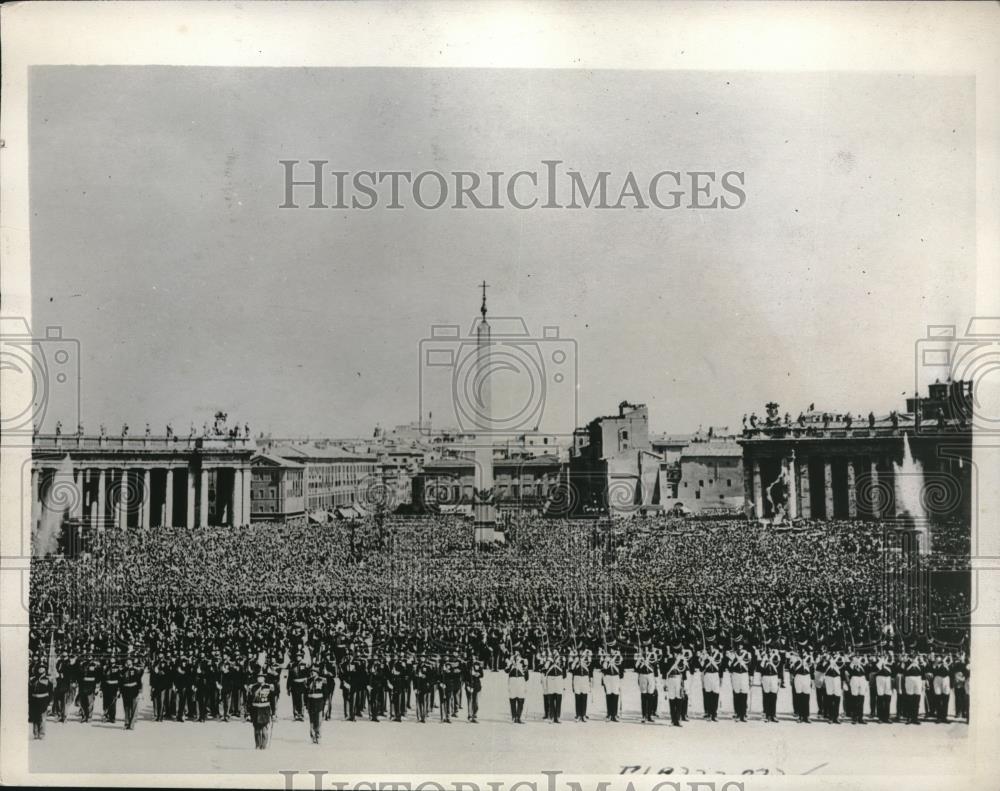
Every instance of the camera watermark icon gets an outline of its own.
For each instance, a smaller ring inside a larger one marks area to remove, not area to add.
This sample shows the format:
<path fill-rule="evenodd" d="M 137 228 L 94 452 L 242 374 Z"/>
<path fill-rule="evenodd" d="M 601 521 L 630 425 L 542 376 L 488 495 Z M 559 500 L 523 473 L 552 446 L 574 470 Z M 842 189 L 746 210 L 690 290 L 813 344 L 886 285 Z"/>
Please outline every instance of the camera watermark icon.
<path fill-rule="evenodd" d="M 0 374 L 3 378 L 3 405 L 0 411 L 0 432 L 4 446 L 31 446 L 36 433 L 43 430 L 55 433 L 58 424 L 75 431 L 80 422 L 80 349 L 78 340 L 63 337 L 62 327 L 48 326 L 42 336 L 33 335 L 26 320 L 21 317 L 1 317 L 0 322 Z"/>
<path fill-rule="evenodd" d="M 521 317 L 496 317 L 475 322 L 469 333 L 463 336 L 459 324 L 433 325 L 429 336 L 419 342 L 419 387 L 421 428 L 425 434 L 447 434 L 456 432 L 471 444 L 493 444 L 497 439 L 537 433 L 555 436 L 570 436 L 577 423 L 577 390 L 578 370 L 576 340 L 561 337 L 558 326 L 545 326 L 539 335 L 532 335 Z M 438 411 L 438 429 L 432 418 L 436 407 Z"/>
<path fill-rule="evenodd" d="M 354 505 L 360 505 L 367 514 L 385 514 L 392 513 L 404 500 L 404 493 L 400 479 L 381 475 L 367 475 L 360 480 L 358 488 L 359 492 L 358 500 Z"/>
<path fill-rule="evenodd" d="M 918 340 L 915 346 L 915 393 L 919 395 L 924 384 L 929 387 L 929 398 L 916 400 L 917 432 L 929 433 L 956 426 L 964 428 L 970 425 L 978 432 L 1000 433 L 1000 317 L 972 317 L 969 322 L 964 335 L 959 335 L 955 325 L 928 325 L 926 337 Z"/>

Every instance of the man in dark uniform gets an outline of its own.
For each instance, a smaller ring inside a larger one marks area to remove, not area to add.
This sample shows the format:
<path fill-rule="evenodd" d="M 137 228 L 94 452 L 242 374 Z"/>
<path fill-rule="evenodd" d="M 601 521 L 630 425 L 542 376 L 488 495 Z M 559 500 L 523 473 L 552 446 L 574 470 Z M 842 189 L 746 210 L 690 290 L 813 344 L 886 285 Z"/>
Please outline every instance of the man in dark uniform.
<path fill-rule="evenodd" d="M 304 695 L 306 709 L 308 713 L 310 725 L 310 738 L 315 745 L 320 743 L 320 733 L 323 709 L 326 696 L 326 680 L 320 675 L 318 666 L 314 663 L 310 670 L 308 679 L 305 685 Z"/>
<path fill-rule="evenodd" d="M 416 698 L 416 709 L 418 722 L 425 723 L 429 705 L 429 699 L 435 682 L 433 677 L 435 669 L 426 661 L 422 659 L 415 666 L 413 677 L 413 685 Z"/>
<path fill-rule="evenodd" d="M 368 682 L 368 671 L 363 660 L 353 662 L 354 666 L 350 676 L 350 687 L 352 694 L 352 704 L 350 720 L 353 721 L 358 717 L 362 716 L 365 708 L 366 702 Z"/>
<path fill-rule="evenodd" d="M 478 696 L 482 689 L 482 682 L 484 675 L 484 668 L 480 660 L 470 657 L 464 668 L 463 679 L 468 705 L 467 719 L 473 723 L 477 723 L 478 705 Z"/>
<path fill-rule="evenodd" d="M 265 679 L 271 691 L 271 714 L 272 718 L 276 717 L 277 708 L 280 697 L 280 680 L 282 672 L 282 667 L 281 660 L 273 657 L 265 670 Z M 292 677 L 292 669 L 290 668 L 288 672 L 288 680 L 290 681 Z M 301 719 L 301 710 L 300 715 L 297 719 Z"/>
<path fill-rule="evenodd" d="M 238 666 L 229 655 L 225 655 L 219 669 L 220 674 L 222 721 L 229 722 L 231 712 L 239 716 L 240 708 L 240 696 L 243 678 Z"/>
<path fill-rule="evenodd" d="M 209 681 L 208 688 L 208 712 L 212 718 L 217 720 L 221 719 L 221 714 L 220 710 L 223 686 L 222 677 L 221 662 L 217 651 L 206 658 L 207 664 L 207 673 Z"/>
<path fill-rule="evenodd" d="M 266 749 L 268 745 L 269 729 L 271 721 L 271 704 L 272 692 L 263 672 L 257 675 L 256 683 L 251 686 L 248 697 L 250 702 L 251 718 L 253 725 L 256 749 Z"/>
<path fill-rule="evenodd" d="M 436 686 L 440 702 L 439 717 L 440 721 L 444 723 L 450 723 L 450 711 L 451 707 L 448 695 L 448 681 L 450 670 L 448 664 L 443 657 L 439 661 L 435 676 Z"/>
<path fill-rule="evenodd" d="M 337 673 L 337 666 L 334 658 L 329 658 L 322 662 L 320 668 L 320 674 L 324 681 L 324 695 L 323 716 L 325 720 L 330 720 L 332 716 L 332 702 L 335 689 L 335 681 Z"/>
<path fill-rule="evenodd" d="M 293 715 L 295 721 L 302 721 L 304 717 L 303 709 L 305 689 L 309 676 L 309 671 L 306 667 L 303 661 L 299 660 L 289 669 L 287 681 L 287 690 L 291 698 L 292 703 Z"/>
<path fill-rule="evenodd" d="M 53 694 L 53 684 L 43 665 L 29 682 L 28 688 L 29 714 L 29 720 L 33 726 L 33 739 L 43 739 L 45 735 L 45 717 Z"/>
<path fill-rule="evenodd" d="M 187 709 L 187 718 L 192 721 L 198 717 L 198 709 L 199 697 L 201 690 L 201 684 L 197 670 L 197 663 L 196 658 L 193 654 L 188 656 L 188 665 L 189 669 L 188 678 Z"/>
<path fill-rule="evenodd" d="M 174 697 L 176 704 L 176 722 L 183 722 L 189 708 L 190 702 L 192 674 L 186 658 L 182 656 L 177 659 L 173 674 Z"/>
<path fill-rule="evenodd" d="M 502 632 L 495 624 L 487 630 L 486 645 L 488 652 L 488 663 L 491 670 L 495 672 L 499 670 L 502 652 L 503 636 Z"/>
<path fill-rule="evenodd" d="M 410 651 L 404 658 L 406 685 L 404 715 L 412 706 L 413 680 L 417 665 L 415 655 Z"/>
<path fill-rule="evenodd" d="M 97 689 L 102 677 L 102 667 L 97 661 L 91 658 L 84 662 L 81 669 L 80 682 L 78 690 L 81 722 L 89 722 L 93 712 L 93 708 Z"/>
<path fill-rule="evenodd" d="M 384 697 L 388 682 L 386 669 L 380 659 L 372 658 L 367 680 L 368 705 L 370 722 L 379 722 L 379 715 L 384 714 L 383 707 Z"/>
<path fill-rule="evenodd" d="M 52 712 L 61 724 L 65 722 L 67 709 L 70 697 L 73 680 L 71 674 L 71 667 L 68 660 L 65 656 L 58 660 L 56 667 L 57 676 L 55 682 L 52 704 Z"/>
<path fill-rule="evenodd" d="M 344 659 L 340 670 L 343 711 L 344 720 L 354 721 L 353 706 L 353 678 L 355 671 L 355 667 L 353 659 L 349 654 Z"/>
<path fill-rule="evenodd" d="M 952 680 L 952 686 L 955 692 L 955 712 L 957 718 L 964 718 L 967 723 L 969 722 L 969 691 L 968 687 L 970 671 L 964 651 L 958 653 L 956 660 L 952 662 L 950 668 Z"/>
<path fill-rule="evenodd" d="M 169 682 L 167 674 L 167 670 L 161 658 L 157 657 L 150 667 L 149 672 L 150 695 L 153 707 L 154 721 L 159 722 L 163 720 L 165 707 L 164 692 L 169 686 Z"/>
<path fill-rule="evenodd" d="M 104 712 L 104 722 L 115 723 L 117 715 L 117 702 L 120 689 L 121 671 L 116 660 L 112 658 L 101 682 L 101 693 Z"/>
<path fill-rule="evenodd" d="M 192 675 L 198 722 L 205 722 L 210 708 L 210 700 L 211 690 L 215 682 L 208 663 L 204 655 L 200 655 L 194 666 Z"/>
<path fill-rule="evenodd" d="M 133 730 L 138 703 L 138 699 L 142 689 L 142 678 L 143 672 L 141 667 L 137 666 L 133 659 L 130 657 L 126 659 L 121 679 L 121 693 L 124 711 L 125 730 Z"/>
<path fill-rule="evenodd" d="M 461 707 L 462 681 L 463 675 L 461 666 L 456 657 L 451 654 L 445 666 L 445 683 L 450 716 L 457 716 L 458 711 Z"/>
<path fill-rule="evenodd" d="M 388 667 L 387 686 L 390 699 L 390 717 L 392 721 L 401 722 L 406 703 L 406 695 L 408 683 L 406 665 L 399 657 L 394 655 L 391 659 Z"/>

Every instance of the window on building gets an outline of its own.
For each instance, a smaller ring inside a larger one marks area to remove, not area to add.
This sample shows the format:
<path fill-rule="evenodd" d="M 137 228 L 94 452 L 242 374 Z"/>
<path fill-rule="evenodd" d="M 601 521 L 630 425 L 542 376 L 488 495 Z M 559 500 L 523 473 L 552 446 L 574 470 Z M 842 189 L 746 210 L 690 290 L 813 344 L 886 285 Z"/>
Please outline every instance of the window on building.
<path fill-rule="evenodd" d="M 732 487 L 732 479 L 727 479 L 726 485 L 728 486 L 726 487 Z"/>
<path fill-rule="evenodd" d="M 704 487 L 704 480 L 699 480 L 699 484 L 698 482 L 699 487 Z"/>
<path fill-rule="evenodd" d="M 701 493 L 700 490 L 696 490 L 695 494 L 695 498 L 698 499 L 702 498 L 701 497 Z"/>

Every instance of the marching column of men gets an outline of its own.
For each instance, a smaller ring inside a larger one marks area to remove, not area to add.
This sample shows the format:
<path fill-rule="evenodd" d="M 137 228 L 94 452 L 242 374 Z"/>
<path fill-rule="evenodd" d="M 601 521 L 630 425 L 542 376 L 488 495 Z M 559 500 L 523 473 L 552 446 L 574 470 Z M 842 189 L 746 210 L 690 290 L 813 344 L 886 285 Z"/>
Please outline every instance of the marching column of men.
<path fill-rule="evenodd" d="M 747 722 L 751 687 L 760 684 L 764 722 L 778 722 L 778 691 L 790 683 L 793 718 L 800 723 L 811 723 L 811 696 L 815 691 L 818 715 L 826 722 L 864 724 L 867 716 L 880 723 L 892 722 L 892 697 L 896 696 L 895 721 L 920 725 L 921 717 L 947 723 L 952 695 L 955 701 L 955 716 L 968 722 L 970 673 L 966 653 L 873 652 L 837 651 L 806 644 L 780 649 L 765 642 L 757 647 L 738 637 L 730 650 L 713 638 L 696 652 L 680 643 L 662 648 L 642 639 L 626 659 L 612 641 L 594 651 L 587 647 L 540 649 L 528 659 L 515 644 L 501 646 L 499 668 L 506 674 L 511 722 L 522 723 L 532 664 L 540 677 L 543 721 L 561 723 L 563 695 L 569 690 L 574 697 L 576 723 L 588 721 L 588 702 L 599 675 L 605 698 L 606 721 L 620 722 L 622 685 L 627 662 L 636 675 L 642 724 L 656 721 L 661 683 L 672 725 L 679 727 L 687 719 L 689 683 L 700 677 L 704 719 L 717 722 L 723 679 L 728 672 L 735 720 Z M 442 723 L 450 723 L 465 703 L 467 721 L 477 723 L 486 665 L 473 653 L 418 654 L 411 652 L 377 653 L 363 646 L 360 652 L 349 651 L 308 661 L 299 653 L 289 662 L 262 652 L 249 656 L 155 655 L 146 668 L 132 656 L 64 655 L 54 663 L 53 679 L 44 661 L 36 661 L 29 676 L 29 716 L 35 739 L 44 738 L 46 714 L 64 723 L 74 702 L 80 722 L 90 722 L 99 691 L 105 722 L 117 723 L 119 697 L 124 707 L 124 729 L 134 729 L 147 671 L 153 720 L 242 719 L 253 724 L 256 747 L 266 749 L 277 712 L 281 677 L 284 672 L 294 720 L 309 719 L 310 738 L 318 745 L 322 721 L 331 719 L 336 681 L 340 679 L 344 720 L 389 718 L 400 723 L 415 705 L 415 719 L 423 724 L 436 706 Z"/>

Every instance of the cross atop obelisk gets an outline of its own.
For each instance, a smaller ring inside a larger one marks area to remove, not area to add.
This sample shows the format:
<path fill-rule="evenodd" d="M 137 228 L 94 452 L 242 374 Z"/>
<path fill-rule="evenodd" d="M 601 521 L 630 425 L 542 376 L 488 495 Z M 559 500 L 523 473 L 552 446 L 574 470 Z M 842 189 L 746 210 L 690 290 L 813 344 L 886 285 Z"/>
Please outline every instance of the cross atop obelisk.
<path fill-rule="evenodd" d="M 482 289 L 482 296 L 481 313 L 485 322 L 487 312 L 486 299 L 486 290 L 489 286 L 485 280 L 479 285 Z"/>

